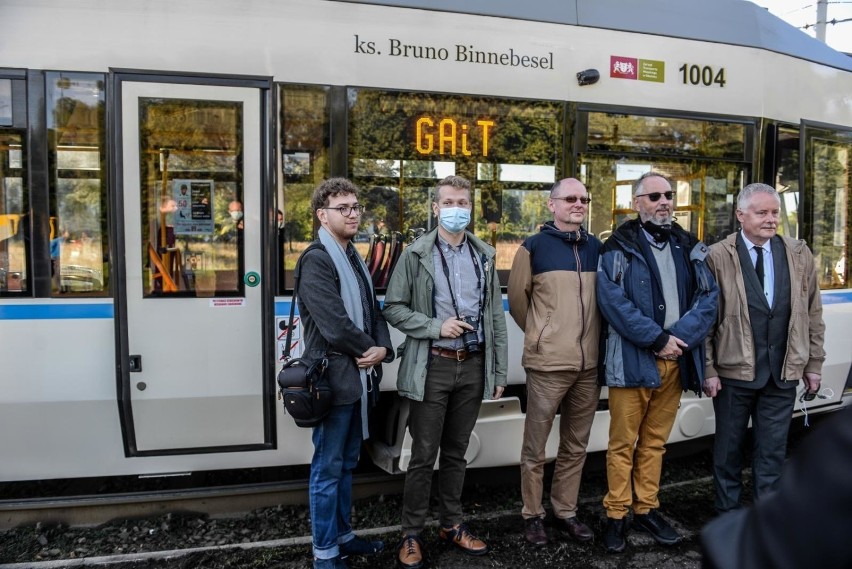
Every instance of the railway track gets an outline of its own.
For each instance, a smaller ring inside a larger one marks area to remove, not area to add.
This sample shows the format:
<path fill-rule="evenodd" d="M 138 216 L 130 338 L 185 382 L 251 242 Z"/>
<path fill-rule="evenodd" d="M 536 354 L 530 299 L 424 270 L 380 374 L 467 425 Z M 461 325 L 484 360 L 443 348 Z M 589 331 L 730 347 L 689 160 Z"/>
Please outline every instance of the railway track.
<path fill-rule="evenodd" d="M 20 526 L 36 524 L 60 524 L 72 527 L 92 527 L 117 519 L 135 519 L 182 512 L 208 515 L 212 518 L 234 516 L 261 508 L 283 505 L 307 505 L 308 480 L 260 483 L 177 490 L 138 492 L 102 495 L 88 495 L 54 498 L 38 498 L 0 501 L 0 532 Z M 353 496 L 357 499 L 385 493 L 402 492 L 403 477 L 377 473 L 355 475 Z"/>

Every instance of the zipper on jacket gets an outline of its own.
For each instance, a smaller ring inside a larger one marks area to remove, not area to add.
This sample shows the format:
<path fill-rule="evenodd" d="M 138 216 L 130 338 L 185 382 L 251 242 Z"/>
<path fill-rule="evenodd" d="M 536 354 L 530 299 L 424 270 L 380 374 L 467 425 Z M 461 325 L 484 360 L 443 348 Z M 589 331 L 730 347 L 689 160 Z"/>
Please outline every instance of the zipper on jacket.
<path fill-rule="evenodd" d="M 548 312 L 545 323 L 540 332 L 537 340 L 536 347 L 536 352 L 540 352 L 540 343 L 545 330 L 549 325 L 551 318 L 552 313 Z"/>
<path fill-rule="evenodd" d="M 583 297 L 582 268 L 577 244 L 572 245 L 575 258 L 579 284 L 579 292 L 581 315 L 580 314 L 581 330 L 579 341 L 580 353 L 581 357 L 580 368 L 582 372 L 585 368 L 585 359 L 583 341 L 585 334 L 585 309 Z"/>

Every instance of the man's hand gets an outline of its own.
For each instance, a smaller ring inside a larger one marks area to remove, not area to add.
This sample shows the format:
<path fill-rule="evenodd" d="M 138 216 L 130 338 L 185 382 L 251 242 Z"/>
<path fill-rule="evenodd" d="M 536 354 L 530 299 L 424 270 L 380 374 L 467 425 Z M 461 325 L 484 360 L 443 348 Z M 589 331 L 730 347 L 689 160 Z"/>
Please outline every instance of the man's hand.
<path fill-rule="evenodd" d="M 473 327 L 467 323 L 454 317 L 450 317 L 442 323 L 440 333 L 441 338 L 458 338 L 463 334 L 465 330 L 473 330 Z"/>
<path fill-rule="evenodd" d="M 372 367 L 382 362 L 385 358 L 387 354 L 387 348 L 377 346 L 373 346 L 363 353 L 361 357 L 355 359 L 356 363 L 359 368 L 367 368 Z"/>
<path fill-rule="evenodd" d="M 704 384 L 703 391 L 707 396 L 712 398 L 716 396 L 722 389 L 722 385 L 719 377 L 717 376 L 705 378 Z"/>
<path fill-rule="evenodd" d="M 501 398 L 504 391 L 504 386 L 495 386 L 495 387 L 492 399 L 499 399 Z"/>
<path fill-rule="evenodd" d="M 811 373 L 804 373 L 804 382 L 807 392 L 812 393 L 816 393 L 819 391 L 821 383 L 821 374 Z"/>
<path fill-rule="evenodd" d="M 660 358 L 670 360 L 676 359 L 678 357 L 683 354 L 683 349 L 687 348 L 688 344 L 673 335 L 670 335 L 667 344 L 658 352 L 655 354 Z"/>

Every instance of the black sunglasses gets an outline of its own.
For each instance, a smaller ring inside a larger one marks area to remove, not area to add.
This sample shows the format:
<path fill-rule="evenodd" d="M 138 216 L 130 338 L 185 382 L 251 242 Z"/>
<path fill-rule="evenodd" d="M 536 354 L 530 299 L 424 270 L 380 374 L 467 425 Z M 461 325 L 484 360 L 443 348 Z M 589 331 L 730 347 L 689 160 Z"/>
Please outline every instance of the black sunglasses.
<path fill-rule="evenodd" d="M 591 201 L 591 197 L 566 196 L 567 197 L 553 197 L 550 199 L 559 200 L 563 200 L 569 204 L 573 204 L 579 201 L 584 204 L 589 204 Z"/>
<path fill-rule="evenodd" d="M 655 192 L 644 194 L 638 194 L 634 197 L 640 197 L 644 196 L 648 197 L 650 201 L 655 202 L 659 201 L 662 196 L 665 196 L 667 200 L 671 201 L 674 195 L 673 191 L 668 191 L 663 193 L 659 192 Z"/>

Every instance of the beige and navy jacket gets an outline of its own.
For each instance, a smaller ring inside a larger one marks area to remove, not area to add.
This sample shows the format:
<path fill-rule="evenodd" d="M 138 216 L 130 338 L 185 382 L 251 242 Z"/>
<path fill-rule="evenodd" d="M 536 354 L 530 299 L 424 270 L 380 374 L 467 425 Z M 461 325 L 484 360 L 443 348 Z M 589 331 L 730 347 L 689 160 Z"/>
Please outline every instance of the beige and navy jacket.
<path fill-rule="evenodd" d="M 561 232 L 551 221 L 542 226 L 540 232 L 526 239 L 516 253 L 508 282 L 508 302 L 511 316 L 524 332 L 523 368 L 540 371 L 581 371 L 595 368 L 598 364 L 600 320 L 596 299 L 596 273 L 601 242 L 583 230 L 576 232 Z"/>

